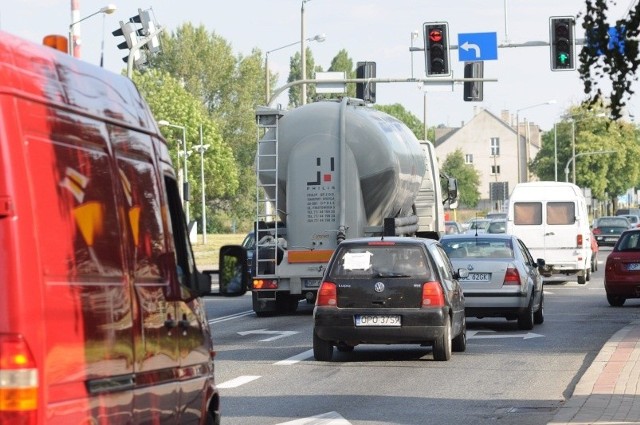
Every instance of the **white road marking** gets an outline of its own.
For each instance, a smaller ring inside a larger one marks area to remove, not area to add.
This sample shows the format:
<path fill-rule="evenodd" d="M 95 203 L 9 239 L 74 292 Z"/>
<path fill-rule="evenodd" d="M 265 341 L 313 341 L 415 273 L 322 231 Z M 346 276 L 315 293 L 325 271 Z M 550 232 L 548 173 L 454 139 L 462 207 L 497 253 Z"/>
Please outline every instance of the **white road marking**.
<path fill-rule="evenodd" d="M 274 365 L 291 365 L 307 359 L 313 357 L 313 351 L 312 349 L 291 357 L 287 359 L 274 363 Z"/>
<path fill-rule="evenodd" d="M 211 324 L 219 323 L 225 321 L 239 318 L 244 317 L 250 315 L 254 313 L 253 310 L 249 310 L 251 311 L 248 311 L 237 313 L 227 316 L 225 316 L 214 319 L 209 320 L 208 322 L 211 326 Z"/>
<path fill-rule="evenodd" d="M 257 330 L 252 330 L 248 331 L 238 332 L 239 335 L 244 336 L 253 334 L 274 335 L 272 337 L 260 340 L 261 341 L 271 341 L 299 333 L 300 332 L 294 331 L 271 331 L 264 329 L 259 329 Z"/>
<path fill-rule="evenodd" d="M 240 377 L 227 381 L 217 385 L 218 388 L 233 388 L 238 387 L 245 384 L 253 381 L 257 379 L 261 378 L 261 376 L 240 376 Z"/>
<path fill-rule="evenodd" d="M 487 335 L 479 335 L 480 332 L 486 333 L 495 332 L 487 330 L 477 331 L 471 331 L 467 330 L 467 339 L 488 339 L 511 338 L 516 338 L 529 339 L 541 337 L 544 337 L 544 335 L 529 332 L 525 334 L 505 334 L 495 333 Z"/>
<path fill-rule="evenodd" d="M 276 425 L 350 425 L 352 424 L 341 416 L 341 415 L 334 411 L 306 418 L 303 418 L 287 422 L 280 423 Z"/>

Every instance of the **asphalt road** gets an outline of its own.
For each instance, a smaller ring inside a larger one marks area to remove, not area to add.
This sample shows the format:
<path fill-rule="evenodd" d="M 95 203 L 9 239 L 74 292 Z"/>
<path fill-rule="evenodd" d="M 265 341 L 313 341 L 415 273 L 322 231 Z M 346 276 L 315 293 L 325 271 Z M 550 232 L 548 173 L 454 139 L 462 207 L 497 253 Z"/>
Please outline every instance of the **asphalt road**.
<path fill-rule="evenodd" d="M 321 424 L 325 425 L 368 424 L 546 424 L 572 392 L 576 383 L 609 337 L 630 322 L 640 318 L 640 301 L 628 300 L 623 308 L 612 308 L 607 305 L 602 282 L 604 261 L 609 250 L 603 249 L 599 256 L 599 269 L 586 285 L 578 285 L 576 280 L 545 282 L 545 322 L 529 332 L 517 330 L 516 323 L 500 319 L 468 319 L 468 344 L 466 353 L 454 353 L 449 362 L 433 362 L 430 347 L 387 345 L 358 346 L 353 353 L 336 353 L 332 363 L 315 362 L 312 355 L 312 306 L 302 302 L 296 314 L 258 319 L 252 311 L 250 294 L 235 298 L 209 297 L 206 302 L 216 350 L 216 379 L 221 391 L 223 424 Z"/>

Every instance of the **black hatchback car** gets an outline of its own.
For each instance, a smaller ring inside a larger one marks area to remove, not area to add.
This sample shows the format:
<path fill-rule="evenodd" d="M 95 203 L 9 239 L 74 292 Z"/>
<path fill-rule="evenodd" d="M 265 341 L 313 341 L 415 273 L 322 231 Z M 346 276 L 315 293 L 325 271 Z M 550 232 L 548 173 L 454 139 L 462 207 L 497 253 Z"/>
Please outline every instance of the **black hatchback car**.
<path fill-rule="evenodd" d="M 350 352 L 358 344 L 415 344 L 432 346 L 433 358 L 439 361 L 449 360 L 453 351 L 460 352 L 466 350 L 466 330 L 464 296 L 457 279 L 468 274 L 466 269 L 454 271 L 448 257 L 439 242 L 434 240 L 404 237 L 350 239 L 341 243 L 332 256 L 319 289 L 314 311 L 313 349 L 315 360 L 328 361 L 332 359 L 334 345 L 340 352 Z"/>

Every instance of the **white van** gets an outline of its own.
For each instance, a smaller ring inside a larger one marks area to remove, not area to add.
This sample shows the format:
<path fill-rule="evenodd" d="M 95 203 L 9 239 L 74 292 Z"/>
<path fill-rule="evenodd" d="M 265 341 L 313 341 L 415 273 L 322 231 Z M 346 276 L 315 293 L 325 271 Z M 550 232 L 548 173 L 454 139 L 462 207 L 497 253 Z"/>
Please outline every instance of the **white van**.
<path fill-rule="evenodd" d="M 554 275 L 577 275 L 578 284 L 584 284 L 590 279 L 591 265 L 591 238 L 586 201 L 580 188 L 572 183 L 540 181 L 517 184 L 510 196 L 507 223 L 507 232 L 517 236 L 526 244 L 534 258 L 542 258 L 547 262 L 542 274 L 547 277 Z"/>

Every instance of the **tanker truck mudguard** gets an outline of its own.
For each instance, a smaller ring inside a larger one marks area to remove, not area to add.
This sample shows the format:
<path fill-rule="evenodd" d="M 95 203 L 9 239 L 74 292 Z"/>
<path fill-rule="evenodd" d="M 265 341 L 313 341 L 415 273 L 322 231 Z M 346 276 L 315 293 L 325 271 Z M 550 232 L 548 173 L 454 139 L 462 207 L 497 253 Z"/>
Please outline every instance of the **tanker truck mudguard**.
<path fill-rule="evenodd" d="M 359 99 L 344 98 L 339 101 L 324 101 L 308 104 L 289 111 L 260 107 L 256 114 L 259 131 L 255 166 L 257 175 L 257 215 L 255 224 L 256 246 L 254 255 L 252 291 L 254 312 L 259 316 L 295 312 L 300 301 L 314 302 L 327 262 L 341 240 L 366 236 L 412 236 L 438 239 L 444 232 L 444 202 L 456 196 L 456 182 L 449 178 L 443 185 L 432 144 L 427 141 L 419 141 L 405 124 L 393 117 L 367 106 Z M 442 196 L 443 189 L 447 195 L 445 200 Z"/>

